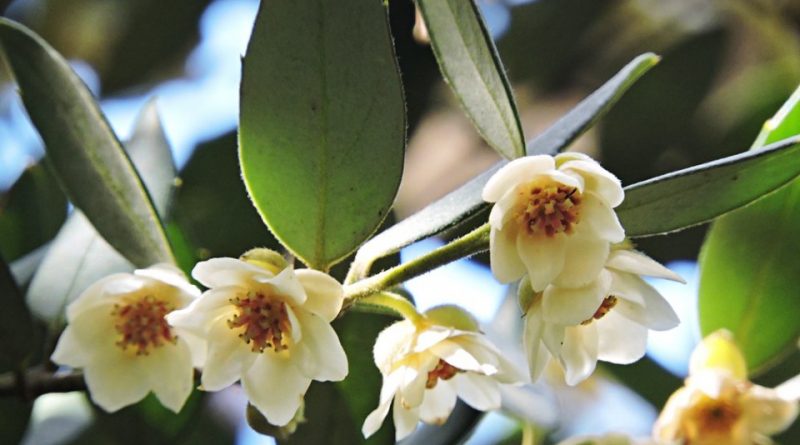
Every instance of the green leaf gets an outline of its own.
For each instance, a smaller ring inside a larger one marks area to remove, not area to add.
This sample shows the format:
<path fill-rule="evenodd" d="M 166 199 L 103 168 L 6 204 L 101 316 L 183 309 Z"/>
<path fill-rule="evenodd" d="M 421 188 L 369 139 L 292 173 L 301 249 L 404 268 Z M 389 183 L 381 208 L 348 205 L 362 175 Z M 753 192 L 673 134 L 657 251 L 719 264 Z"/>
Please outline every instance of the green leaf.
<path fill-rule="evenodd" d="M 134 266 L 114 249 L 97 231 L 81 211 L 75 210 L 69 217 L 52 243 L 41 265 L 34 276 L 26 296 L 29 305 L 36 316 L 52 323 L 58 323 L 65 307 L 94 282 L 112 273 L 133 271 Z M 142 178 L 160 212 L 166 212 L 172 194 L 175 171 L 170 148 L 160 124 L 154 102 L 149 102 L 138 116 L 132 138 L 127 145 L 131 158 L 142 173 Z"/>
<path fill-rule="evenodd" d="M 699 319 L 702 333 L 706 335 L 720 328 L 732 331 L 746 358 L 749 370 L 753 373 L 761 372 L 778 361 L 788 351 L 794 349 L 800 333 L 800 306 L 797 302 L 797 290 L 800 285 L 800 264 L 796 255 L 800 250 L 800 233 L 796 230 L 800 215 L 800 180 L 795 179 L 790 185 L 746 207 L 719 218 L 710 228 L 700 256 Z M 798 89 L 776 115 L 766 123 L 753 148 L 794 135 L 800 135 L 800 89 Z"/>
<path fill-rule="evenodd" d="M 0 198 L 0 252 L 9 261 L 13 261 L 41 246 L 54 237 L 66 217 L 67 209 L 67 201 L 54 178 L 40 163 L 28 168 L 10 190 L 5 197 Z"/>
<path fill-rule="evenodd" d="M 279 2 L 262 2 L 244 61 L 241 94 L 240 141 L 240 163 L 248 191 L 261 216 L 279 240 L 300 259 L 314 268 L 325 269 L 357 248 L 379 225 L 386 215 L 395 195 L 402 171 L 405 128 L 403 96 L 389 31 L 384 3 L 377 0 L 343 0 L 334 4 L 318 0 L 295 0 Z"/>
<path fill-rule="evenodd" d="M 418 0 L 417 4 L 427 26 L 433 50 L 443 75 L 474 125 L 489 145 L 506 158 L 512 159 L 525 155 L 525 140 L 511 89 L 499 56 L 479 10 L 474 0 Z"/>
<path fill-rule="evenodd" d="M 353 277 L 363 276 L 375 260 L 398 251 L 402 248 L 422 239 L 444 232 L 457 226 L 466 220 L 486 210 L 489 206 L 480 197 L 487 180 L 503 165 L 503 161 L 457 189 L 371 239 L 360 248 L 357 254 L 353 270 Z M 608 112 L 631 85 L 658 62 L 659 57 L 651 53 L 646 53 L 634 59 L 602 86 L 586 98 L 549 128 L 529 143 L 527 150 L 529 155 L 544 154 L 553 155 L 563 150 Z"/>
<path fill-rule="evenodd" d="M 40 38 L 22 25 L 6 19 L 0 19 L 0 41 L 8 63 L 17 81 L 23 102 L 33 123 L 44 141 L 47 155 L 59 180 L 74 204 L 86 214 L 104 238 L 134 264 L 144 267 L 159 262 L 172 262 L 172 256 L 168 242 L 158 217 L 137 174 L 90 92 L 59 54 Z"/>
<path fill-rule="evenodd" d="M 22 369 L 24 362 L 34 349 L 34 331 L 32 319 L 23 297 L 14 279 L 6 262 L 0 257 L 0 307 L 3 307 L 0 311 L 0 369 L 4 370 L 11 369 Z"/>
<path fill-rule="evenodd" d="M 800 138 L 792 138 L 768 146 L 761 149 L 731 156 L 670 173 L 625 187 L 626 199 L 617 209 L 617 214 L 629 238 L 669 233 L 709 221 L 725 213 L 743 206 L 783 186 L 800 174 Z"/>

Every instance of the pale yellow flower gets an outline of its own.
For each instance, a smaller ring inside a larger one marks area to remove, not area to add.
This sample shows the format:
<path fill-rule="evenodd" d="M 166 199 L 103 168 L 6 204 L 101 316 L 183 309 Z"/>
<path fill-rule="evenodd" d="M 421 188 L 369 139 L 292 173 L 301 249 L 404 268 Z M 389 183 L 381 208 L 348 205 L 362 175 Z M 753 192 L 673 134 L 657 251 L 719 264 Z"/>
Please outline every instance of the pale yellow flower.
<path fill-rule="evenodd" d="M 645 438 L 633 438 L 627 435 L 619 433 L 609 433 L 604 435 L 588 436 L 578 436 L 567 439 L 558 443 L 558 445 L 659 445 L 655 441 Z"/>
<path fill-rule="evenodd" d="M 68 324 L 61 336 L 51 359 L 56 363 L 83 369 L 90 396 L 95 403 L 107 411 L 112 412 L 139 401 L 152 391 L 163 405 L 175 412 L 179 412 L 194 387 L 193 355 L 200 360 L 203 346 L 189 334 L 168 325 L 164 317 L 171 311 L 185 307 L 200 294 L 199 290 L 190 284 L 179 270 L 169 265 L 161 264 L 133 272 L 114 274 L 97 282 L 84 291 L 66 310 Z"/>
<path fill-rule="evenodd" d="M 420 419 L 426 423 L 441 424 L 449 417 L 458 397 L 474 408 L 480 410 L 492 410 L 500 407 L 500 384 L 521 382 L 523 378 L 501 354 L 477 329 L 477 324 L 469 314 L 454 306 L 440 306 L 426 311 L 418 321 L 404 320 L 393 324 L 379 334 L 374 347 L 374 356 L 376 364 L 384 377 L 379 406 L 365 419 L 362 430 L 365 437 L 369 437 L 379 429 L 392 405 L 396 436 L 398 441 L 412 433 Z"/>
<path fill-rule="evenodd" d="M 619 180 L 586 155 L 575 153 L 564 153 L 554 157 L 543 155 L 526 157 L 514 160 L 503 167 L 487 182 L 482 195 L 484 200 L 494 203 L 489 219 L 491 227 L 490 242 L 491 269 L 500 282 L 511 282 L 527 274 L 535 291 L 541 291 L 551 284 L 568 287 L 584 286 L 596 278 L 602 269 L 610 250 L 610 244 L 624 240 L 624 231 L 613 209 L 623 201 L 624 194 Z"/>
<path fill-rule="evenodd" d="M 247 261 L 231 258 L 216 258 L 197 264 L 191 274 L 209 289 L 188 308 L 171 313 L 167 318 L 171 325 L 183 328 L 206 340 L 208 348 L 202 375 L 202 390 L 218 391 L 240 380 L 250 402 L 274 425 L 284 425 L 291 421 L 300 405 L 311 381 L 338 381 L 344 379 L 348 370 L 347 358 L 336 333 L 329 324 L 339 313 L 343 301 L 342 286 L 328 274 L 308 269 L 294 270 L 269 250 L 269 260 L 255 258 Z"/>
<path fill-rule="evenodd" d="M 667 402 L 654 427 L 653 435 L 656 439 L 671 444 L 694 445 L 757 445 L 773 443 L 768 436 L 784 431 L 798 416 L 798 401 L 784 399 L 775 390 L 754 384 L 747 379 L 744 359 L 732 341 L 730 332 L 718 331 L 705 339 L 693 353 L 690 366 L 690 374 L 683 387 L 674 393 Z"/>

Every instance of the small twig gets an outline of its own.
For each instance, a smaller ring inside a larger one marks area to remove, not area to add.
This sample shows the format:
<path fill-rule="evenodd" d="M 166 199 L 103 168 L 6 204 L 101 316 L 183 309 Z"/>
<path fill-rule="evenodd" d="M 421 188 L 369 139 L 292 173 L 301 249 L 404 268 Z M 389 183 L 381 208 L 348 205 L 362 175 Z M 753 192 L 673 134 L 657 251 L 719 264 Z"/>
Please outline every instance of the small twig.
<path fill-rule="evenodd" d="M 16 396 L 28 400 L 32 400 L 43 394 L 50 393 L 58 393 L 85 390 L 86 386 L 82 373 L 78 372 L 74 372 L 57 374 L 38 368 L 33 368 L 21 373 L 8 373 L 0 374 L 0 397 Z"/>

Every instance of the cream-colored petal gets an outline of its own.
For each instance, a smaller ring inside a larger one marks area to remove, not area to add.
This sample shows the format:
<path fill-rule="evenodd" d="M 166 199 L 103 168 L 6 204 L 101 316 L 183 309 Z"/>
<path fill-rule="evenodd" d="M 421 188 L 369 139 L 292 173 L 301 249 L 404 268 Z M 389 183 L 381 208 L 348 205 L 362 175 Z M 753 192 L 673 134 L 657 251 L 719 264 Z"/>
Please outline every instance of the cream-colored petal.
<path fill-rule="evenodd" d="M 316 315 L 300 309 L 296 311 L 296 316 L 303 327 L 304 333 L 302 341 L 294 346 L 292 358 L 298 368 L 306 377 L 320 381 L 339 381 L 344 379 L 348 372 L 348 361 L 337 335 L 333 328 L 324 320 Z"/>
<path fill-rule="evenodd" d="M 529 367 L 530 378 L 532 382 L 536 382 L 540 377 L 549 358 L 549 355 L 542 341 L 543 332 L 545 325 L 540 316 L 540 311 L 532 312 L 529 310 L 525 317 L 523 336 L 523 345 Z"/>
<path fill-rule="evenodd" d="M 191 393 L 194 386 L 194 373 L 190 348 L 184 340 L 179 340 L 174 344 L 165 345 L 152 351 L 143 361 L 142 371 L 147 377 L 150 387 L 162 405 L 176 413 L 180 411 Z"/>
<path fill-rule="evenodd" d="M 140 369 L 140 364 L 135 357 L 125 355 L 120 353 L 112 357 L 97 357 L 88 365 L 84 369 L 84 376 L 90 396 L 93 402 L 108 412 L 114 412 L 124 407 L 135 403 L 143 399 L 148 393 L 150 389 L 147 377 Z"/>
<path fill-rule="evenodd" d="M 449 381 L 439 381 L 435 387 L 426 391 L 424 400 L 419 409 L 420 418 L 427 423 L 437 425 L 442 425 L 447 419 L 455 406 L 457 398 L 455 388 L 451 385 Z"/>
<path fill-rule="evenodd" d="M 557 276 L 553 279 L 552 283 L 559 286 L 568 287 L 582 287 L 595 280 L 602 270 L 609 254 L 610 248 L 608 241 L 593 237 L 576 234 L 568 238 L 563 246 L 564 252 L 563 268 Z"/>
<path fill-rule="evenodd" d="M 515 364 L 505 358 L 504 354 L 482 334 L 476 333 L 472 335 L 465 335 L 457 337 L 458 343 L 482 365 L 481 373 L 493 376 L 492 378 L 502 383 L 515 383 L 526 382 L 528 379 Z"/>
<path fill-rule="evenodd" d="M 505 165 L 492 176 L 484 187 L 482 194 L 483 200 L 489 202 L 495 202 L 502 198 L 504 194 L 515 187 L 520 184 L 534 179 L 536 175 L 555 169 L 555 164 L 552 156 L 542 155 L 518 158 Z"/>
<path fill-rule="evenodd" d="M 87 310 L 97 305 L 112 304 L 117 300 L 116 294 L 109 294 L 105 289 L 109 287 L 122 287 L 135 290 L 142 286 L 142 282 L 133 275 L 124 273 L 118 273 L 106 277 L 94 283 L 85 290 L 71 303 L 67 306 L 66 311 L 67 320 L 70 322 L 82 312 Z"/>
<path fill-rule="evenodd" d="M 501 404 L 501 398 L 498 383 L 490 377 L 482 375 L 467 372 L 456 375 L 452 380 L 457 389 L 458 396 L 465 402 L 473 408 L 478 410 L 485 411 L 499 409 Z"/>
<path fill-rule="evenodd" d="M 250 345 L 245 344 L 243 340 L 233 331 L 229 329 L 224 320 L 220 320 L 211 327 L 207 338 L 208 344 L 207 358 L 204 366 L 201 380 L 203 389 L 207 391 L 217 391 L 225 388 L 236 382 L 249 369 L 260 354 L 252 351 Z"/>
<path fill-rule="evenodd" d="M 542 301 L 542 316 L 545 321 L 565 325 L 576 325 L 592 317 L 608 294 L 611 287 L 611 274 L 605 271 L 601 271 L 592 282 L 582 287 L 572 288 L 550 285 L 544 291 Z"/>
<path fill-rule="evenodd" d="M 332 321 L 338 314 L 341 309 L 343 301 L 343 292 L 342 285 L 330 276 L 321 272 L 309 269 L 303 269 L 295 271 L 297 279 L 305 290 L 307 299 L 301 307 L 321 317 L 328 322 Z"/>
<path fill-rule="evenodd" d="M 647 328 L 620 315 L 613 309 L 601 319 L 596 321 L 598 337 L 598 360 L 619 364 L 631 364 L 644 356 L 647 342 Z"/>
<path fill-rule="evenodd" d="M 395 361 L 409 352 L 416 332 L 416 328 L 409 320 L 402 320 L 391 325 L 381 331 L 376 339 L 373 349 L 373 355 L 376 365 L 383 375 L 389 374 Z"/>
<path fill-rule="evenodd" d="M 560 165 L 558 170 L 565 171 L 573 171 L 585 179 L 586 187 L 586 191 L 590 190 L 596 193 L 611 207 L 617 207 L 624 199 L 624 192 L 622 188 L 620 180 L 615 176 L 603 168 L 596 162 L 592 160 L 570 160 Z"/>
<path fill-rule="evenodd" d="M 583 178 L 580 176 L 567 173 L 558 170 L 554 170 L 542 174 L 543 177 L 546 177 L 553 181 L 557 182 L 567 187 L 577 189 L 578 193 L 583 193 L 585 189 L 585 184 Z"/>
<path fill-rule="evenodd" d="M 400 401 L 401 405 L 407 408 L 417 408 L 423 401 L 428 372 L 432 370 L 438 361 L 438 359 L 434 360 L 432 355 L 423 360 L 419 358 L 409 361 L 408 365 L 400 367 L 396 372 L 400 372 L 402 382 L 398 390 L 396 398 Z"/>
<path fill-rule="evenodd" d="M 196 264 L 192 271 L 192 276 L 198 281 L 208 288 L 213 288 L 225 286 L 239 286 L 244 285 L 257 276 L 266 277 L 272 277 L 273 273 L 265 269 L 238 259 L 222 257 L 224 258 L 213 258 Z"/>
<path fill-rule="evenodd" d="M 404 408 L 400 402 L 399 398 L 395 398 L 393 405 L 393 417 L 395 428 L 395 437 L 398 442 L 411 434 L 416 428 L 420 417 L 418 408 Z"/>
<path fill-rule="evenodd" d="M 486 374 L 493 374 L 497 372 L 497 368 L 491 364 L 479 362 L 475 357 L 460 344 L 453 341 L 444 340 L 430 348 L 430 352 L 451 365 L 462 370 L 468 371 L 479 372 Z"/>
<path fill-rule="evenodd" d="M 189 282 L 183 272 L 174 265 L 166 263 L 160 263 L 145 269 L 139 269 L 134 272 L 135 275 L 142 277 L 147 277 L 167 284 L 177 289 L 191 298 L 184 304 L 188 304 L 192 299 L 200 296 L 200 290 Z"/>
<path fill-rule="evenodd" d="M 753 385 L 746 393 L 741 401 L 745 411 L 744 416 L 754 430 L 767 435 L 771 435 L 776 434 L 788 428 L 795 421 L 798 416 L 798 402 L 782 399 L 775 390 L 757 385 Z"/>
<path fill-rule="evenodd" d="M 595 369 L 597 360 L 598 337 L 595 322 L 586 326 L 570 327 L 566 329 L 565 340 L 559 358 L 565 370 L 565 377 L 567 385 L 574 386 L 589 377 Z"/>
<path fill-rule="evenodd" d="M 112 302 L 107 302 L 90 308 L 79 313 L 68 326 L 73 338 L 83 351 L 84 358 L 91 362 L 96 355 L 107 355 L 122 352 L 116 344 L 118 340 L 118 334 L 115 328 L 115 319 L 111 314 L 114 307 Z"/>
<path fill-rule="evenodd" d="M 262 354 L 245 373 L 242 379 L 242 385 L 249 400 L 266 418 L 272 424 L 278 426 L 286 425 L 295 415 L 310 384 L 311 380 L 299 372 L 292 362 L 272 354 Z"/>
<path fill-rule="evenodd" d="M 583 194 L 583 200 L 581 204 L 581 224 L 586 224 L 596 236 L 604 240 L 614 243 L 622 242 L 625 238 L 625 232 L 614 210 L 605 203 L 598 197 L 590 192 Z"/>
<path fill-rule="evenodd" d="M 189 349 L 192 360 L 193 367 L 202 368 L 206 361 L 208 348 L 205 338 L 196 335 L 185 330 L 173 328 L 178 339 L 184 341 Z"/>
<path fill-rule="evenodd" d="M 266 285 L 279 295 L 283 300 L 292 305 L 297 306 L 303 306 L 307 300 L 307 296 L 305 290 L 299 281 L 294 271 L 291 267 L 287 267 L 274 277 L 260 276 L 254 277 L 254 281 Z"/>
<path fill-rule="evenodd" d="M 302 340 L 304 331 L 302 326 L 296 315 L 295 311 L 290 305 L 286 305 L 285 310 L 286 308 L 287 317 L 289 321 L 290 328 L 290 332 L 292 344 L 297 344 Z M 301 311 L 303 310 L 298 308 L 297 311 Z"/>
<path fill-rule="evenodd" d="M 547 285 L 551 284 L 556 277 L 561 274 L 565 266 L 572 267 L 565 264 L 566 250 L 562 235 L 551 238 L 545 237 L 537 237 L 533 238 L 524 233 L 519 233 L 516 244 L 518 253 L 527 270 L 532 289 L 537 292 L 544 290 Z"/>
<path fill-rule="evenodd" d="M 683 283 L 686 283 L 682 277 L 654 260 L 639 252 L 626 249 L 618 249 L 611 252 L 606 263 L 606 267 L 612 269 L 637 275 L 641 275 L 667 279 Z"/>
<path fill-rule="evenodd" d="M 523 263 L 517 250 L 517 231 L 507 227 L 506 230 L 499 231 L 493 228 L 490 233 L 490 264 L 492 272 L 496 279 L 502 283 L 508 283 L 517 280 L 523 276 L 526 271 L 525 264 Z"/>
<path fill-rule="evenodd" d="M 380 429 L 391 405 L 392 399 L 380 403 L 377 408 L 370 413 L 366 418 L 362 426 L 362 433 L 365 439 L 371 436 Z"/>
<path fill-rule="evenodd" d="M 668 330 L 677 326 L 680 322 L 679 318 L 669 303 L 653 288 L 638 276 L 615 272 L 611 293 L 619 297 L 615 310 L 620 314 L 635 322 L 654 330 Z"/>
<path fill-rule="evenodd" d="M 436 325 L 420 331 L 417 335 L 416 341 L 412 350 L 414 352 L 420 352 L 425 351 L 434 346 L 434 345 L 451 337 L 461 334 L 464 331 L 460 331 L 450 328 Z"/>
<path fill-rule="evenodd" d="M 59 338 L 57 345 L 51 357 L 52 361 L 60 365 L 64 365 L 76 368 L 80 368 L 86 365 L 91 360 L 94 350 L 80 343 L 74 334 L 72 326 L 68 325 Z"/>
<path fill-rule="evenodd" d="M 207 291 L 185 308 L 173 311 L 164 317 L 170 325 L 187 331 L 202 338 L 206 336 L 210 328 L 222 318 L 227 319 L 232 318 L 236 310 L 229 300 L 236 297 L 242 290 L 237 287 L 224 287 Z"/>
<path fill-rule="evenodd" d="M 542 341 L 551 355 L 556 356 L 560 355 L 563 347 L 566 333 L 566 326 L 562 325 L 543 322 L 544 324 L 542 335 Z"/>

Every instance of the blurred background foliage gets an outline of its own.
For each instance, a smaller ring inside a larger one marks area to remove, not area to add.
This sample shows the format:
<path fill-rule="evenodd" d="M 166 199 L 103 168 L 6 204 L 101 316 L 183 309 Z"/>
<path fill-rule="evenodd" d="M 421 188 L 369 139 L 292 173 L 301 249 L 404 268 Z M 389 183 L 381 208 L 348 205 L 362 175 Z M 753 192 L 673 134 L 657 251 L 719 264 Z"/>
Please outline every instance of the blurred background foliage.
<path fill-rule="evenodd" d="M 579 139 L 573 147 L 591 153 L 626 184 L 748 149 L 764 123 L 800 83 L 800 0 L 485 0 L 479 1 L 512 83 L 528 141 L 637 55 L 650 50 L 662 56 L 662 62 L 640 80 L 593 130 Z M 246 197 L 236 161 L 235 111 L 238 107 L 238 65 L 258 2 L 251 0 L 0 0 L 5 15 L 31 27 L 70 60 L 101 100 L 120 136 L 127 137 L 132 116 L 147 96 L 160 96 L 166 131 L 174 146 L 181 178 L 168 230 L 187 268 L 195 259 L 238 254 L 254 246 L 277 246 Z M 400 220 L 494 164 L 498 156 L 482 142 L 442 80 L 429 47 L 413 40 L 414 6 L 410 0 L 389 0 L 390 18 L 406 93 L 409 128 L 405 170 L 394 213 Z M 231 443 L 252 443 L 254 433 L 242 432 L 244 408 L 240 393 L 228 398 L 196 394 L 180 416 L 172 415 L 149 399 L 112 416 L 101 413 L 72 395 L 44 396 L 33 409 L 26 443 L 174 443 Z M 24 118 L 6 71 L 1 70 L 0 119 L 0 250 L 23 290 L 42 249 L 67 217 L 67 201 L 46 168 L 39 141 Z M 648 358 L 632 366 L 605 366 L 598 378 L 574 389 L 553 390 L 563 411 L 583 410 L 608 380 L 622 381 L 658 410 L 681 380 Z M 375 401 L 335 398 L 357 393 L 358 382 L 349 379 L 341 385 L 312 389 L 308 398 L 325 398 L 324 404 L 307 410 L 308 417 L 335 413 L 356 428 Z M 639 240 L 639 247 L 660 261 L 696 260 L 706 226 L 663 237 Z M 371 338 L 387 321 L 374 321 L 358 335 L 355 322 L 344 320 L 339 324 L 351 361 L 370 373 L 365 381 L 377 386 L 377 372 L 370 368 Z M 31 404 L 6 398 L 0 400 L 0 443 L 22 441 Z M 800 357 L 796 352 L 784 364 L 759 377 L 757 382 L 773 386 L 798 372 Z M 514 424 L 488 442 L 519 438 L 519 427 Z M 800 443 L 798 425 L 777 439 L 784 443 Z M 360 438 L 350 430 L 337 433 L 343 443 Z M 304 427 L 295 440 L 321 438 Z M 391 439 L 386 426 L 375 442 Z M 562 435 L 577 430 L 562 424 Z M 467 430 L 447 439 L 466 438 Z"/>

